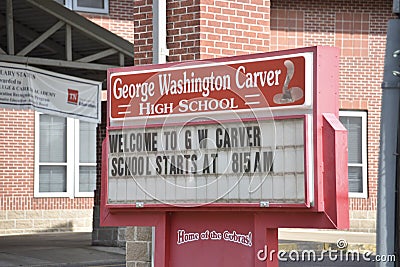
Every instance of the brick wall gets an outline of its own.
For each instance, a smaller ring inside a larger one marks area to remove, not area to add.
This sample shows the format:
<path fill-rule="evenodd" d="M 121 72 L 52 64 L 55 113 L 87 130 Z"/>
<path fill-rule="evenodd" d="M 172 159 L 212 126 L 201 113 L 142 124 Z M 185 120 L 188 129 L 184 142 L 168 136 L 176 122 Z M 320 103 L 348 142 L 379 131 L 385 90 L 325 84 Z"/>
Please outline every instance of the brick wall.
<path fill-rule="evenodd" d="M 27 201 L 23 198 L 27 195 L 33 195 L 34 154 L 34 113 L 27 111 L 19 111 L 0 109 L 0 209 L 4 209 L 11 205 L 20 209 L 24 206 L 22 202 Z M 11 197 L 20 198 L 22 201 L 11 202 L 7 199 Z"/>
<path fill-rule="evenodd" d="M 269 51 L 269 0 L 234 1 L 224 0 L 213 1 L 207 0 L 167 0 L 167 47 L 169 51 L 168 62 L 176 62 L 246 54 Z M 152 8 L 152 0 L 135 0 L 133 9 L 134 27 L 135 65 L 152 64 L 152 21 L 153 17 Z"/>
<path fill-rule="evenodd" d="M 0 109 L 0 234 L 13 234 L 28 233 L 48 231 L 88 231 L 91 229 L 93 198 L 34 198 L 34 148 L 35 144 L 34 135 L 35 116 L 33 111 L 29 111 L 6 109 Z"/>
<path fill-rule="evenodd" d="M 167 47 L 170 52 L 168 59 L 169 62 L 176 62 L 200 59 L 200 46 L 201 48 L 200 39 L 200 0 L 167 0 Z"/>
<path fill-rule="evenodd" d="M 137 27 L 134 23 L 135 19 L 134 14 L 137 12 L 134 12 L 134 2 L 138 0 L 135 0 L 109 0 L 109 14 L 82 13 L 79 13 L 83 16 L 104 28 L 133 43 L 134 37 L 134 27 Z M 147 1 L 145 0 L 139 0 L 140 1 Z"/>
<path fill-rule="evenodd" d="M 152 12 L 152 0 L 133 0 L 134 7 L 133 11 L 134 31 L 134 37 L 133 41 L 134 45 L 134 64 L 137 65 L 152 64 L 152 54 L 153 56 L 152 47 L 153 40 L 152 35 L 153 26 L 152 19 L 153 19 Z"/>
<path fill-rule="evenodd" d="M 167 0 L 167 46 L 169 50 L 169 54 L 168 61 L 177 62 L 188 60 L 200 59 L 200 13 L 199 0 Z M 152 63 L 153 52 L 152 50 L 153 38 L 152 34 L 153 26 L 152 0 L 134 0 L 133 19 L 134 17 L 134 35 L 135 65 L 143 65 Z"/>
<path fill-rule="evenodd" d="M 264 0 L 235 1 L 223 0 L 202 0 L 200 3 L 200 58 L 203 59 L 228 56 L 248 54 L 269 51 L 270 35 L 270 0 Z"/>

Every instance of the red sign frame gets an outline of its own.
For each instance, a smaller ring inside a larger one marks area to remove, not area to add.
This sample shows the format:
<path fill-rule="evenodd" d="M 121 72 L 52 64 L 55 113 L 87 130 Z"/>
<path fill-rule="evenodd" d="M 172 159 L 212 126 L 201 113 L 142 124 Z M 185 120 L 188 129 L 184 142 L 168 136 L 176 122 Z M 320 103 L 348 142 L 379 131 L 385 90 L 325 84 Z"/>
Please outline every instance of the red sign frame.
<path fill-rule="evenodd" d="M 206 253 L 215 256 L 214 260 L 220 258 L 219 250 L 230 244 L 222 239 L 208 249 L 204 248 L 203 241 L 189 243 L 191 250 L 198 249 L 200 263 L 196 265 L 192 260 L 198 256 L 187 255 L 189 247 L 184 250 L 176 240 L 182 232 L 192 230 L 194 239 L 208 231 L 222 234 L 226 232 L 233 233 L 233 229 L 225 229 L 227 225 L 234 223 L 238 229 L 236 233 L 244 236 L 248 231 L 249 222 L 252 230 L 252 247 L 244 252 L 234 248 L 231 253 L 245 253 L 247 257 L 242 263 L 248 266 L 265 266 L 265 262 L 258 260 L 255 256 L 260 254 L 262 248 L 267 244 L 272 248 L 277 248 L 277 228 L 282 227 L 317 228 L 336 228 L 345 229 L 349 227 L 347 166 L 347 132 L 338 120 L 339 100 L 339 52 L 337 48 L 329 47 L 311 47 L 306 48 L 212 60 L 213 63 L 225 65 L 231 62 L 244 62 L 262 58 L 272 58 L 283 66 L 286 59 L 301 53 L 312 53 L 312 91 L 311 100 L 307 98 L 307 93 L 296 102 L 292 101 L 288 118 L 296 116 L 296 110 L 303 110 L 312 106 L 312 122 L 306 122 L 312 124 L 312 152 L 314 184 L 309 185 L 314 196 L 311 203 L 304 205 L 271 205 L 263 208 L 258 205 L 240 203 L 228 204 L 213 204 L 196 207 L 180 207 L 165 205 L 145 205 L 107 204 L 108 188 L 108 137 L 103 143 L 103 156 L 101 194 L 101 226 L 156 226 L 155 241 L 155 266 L 185 266 L 189 263 L 194 266 L 211 266 L 216 261 L 200 256 Z M 132 67 L 113 69 L 108 70 L 109 91 L 108 112 L 107 130 L 119 128 L 124 126 L 118 122 L 120 118 L 111 111 L 116 110 L 112 97 L 112 85 L 119 73 L 140 72 L 154 76 L 157 70 L 176 67 L 177 63 L 170 64 Z M 159 126 L 159 114 L 150 114 L 150 126 Z M 187 69 L 200 64 L 210 63 L 201 61 L 186 63 Z M 239 259 L 233 256 L 223 264 L 238 264 Z M 132 114 L 133 121 L 140 127 L 144 121 L 136 120 L 137 113 Z M 265 259 L 271 266 L 277 266 L 277 259 Z M 239 213 L 245 219 L 233 222 Z M 275 96 L 282 89 L 273 88 Z M 190 96 L 197 97 L 200 92 L 193 92 Z M 295 87 L 306 88 L 301 82 Z M 164 104 L 166 100 L 161 97 L 159 104 Z M 129 109 L 126 103 L 120 103 L 126 106 L 123 112 Z M 270 96 L 266 96 L 267 101 L 273 101 Z M 279 109 L 279 106 L 269 105 L 270 107 Z M 126 83 L 134 83 L 127 78 Z M 217 113 L 224 110 L 213 110 Z M 132 104 L 139 105 L 140 101 Z M 285 83 L 282 79 L 279 84 Z"/>

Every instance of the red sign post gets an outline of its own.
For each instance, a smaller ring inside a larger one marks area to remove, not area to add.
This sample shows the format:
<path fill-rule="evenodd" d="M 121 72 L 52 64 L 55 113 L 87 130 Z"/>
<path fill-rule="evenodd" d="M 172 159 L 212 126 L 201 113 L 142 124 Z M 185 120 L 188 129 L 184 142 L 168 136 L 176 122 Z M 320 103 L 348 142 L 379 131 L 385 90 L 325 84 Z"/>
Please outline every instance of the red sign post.
<path fill-rule="evenodd" d="M 103 143 L 101 223 L 106 226 L 155 226 L 155 266 L 278 266 L 278 227 L 328 228 L 348 228 L 347 153 L 347 132 L 338 120 L 338 49 L 330 47 L 312 47 L 300 49 L 203 61 L 110 69 L 108 73 L 108 110 L 107 137 Z"/>

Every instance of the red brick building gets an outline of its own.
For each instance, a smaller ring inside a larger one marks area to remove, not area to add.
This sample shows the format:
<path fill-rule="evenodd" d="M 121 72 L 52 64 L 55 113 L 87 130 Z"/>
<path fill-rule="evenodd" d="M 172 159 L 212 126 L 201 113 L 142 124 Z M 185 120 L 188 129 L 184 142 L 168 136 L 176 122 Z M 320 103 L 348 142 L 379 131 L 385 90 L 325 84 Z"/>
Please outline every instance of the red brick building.
<path fill-rule="evenodd" d="M 318 45 L 335 46 L 341 48 L 340 67 L 340 94 L 341 120 L 349 130 L 349 183 L 351 230 L 374 232 L 375 228 L 377 193 L 381 87 L 385 49 L 387 20 L 393 17 L 391 10 L 392 0 L 371 1 L 353 1 L 339 0 L 329 1 L 249 0 L 167 0 L 166 25 L 168 55 L 167 62 L 205 59 Z M 0 109 L 0 234 L 22 233 L 51 230 L 61 231 L 78 230 L 87 230 L 91 228 L 93 197 L 82 196 L 78 194 L 46 196 L 36 196 L 35 171 L 39 166 L 35 163 L 35 154 L 38 149 L 35 145 L 35 112 Z M 86 18 L 134 44 L 134 64 L 151 64 L 153 55 L 153 12 L 151 0 L 98 0 L 99 7 L 84 9 L 72 0 L 63 2 Z M 0 49 L 7 51 L 6 44 L 1 43 Z"/>

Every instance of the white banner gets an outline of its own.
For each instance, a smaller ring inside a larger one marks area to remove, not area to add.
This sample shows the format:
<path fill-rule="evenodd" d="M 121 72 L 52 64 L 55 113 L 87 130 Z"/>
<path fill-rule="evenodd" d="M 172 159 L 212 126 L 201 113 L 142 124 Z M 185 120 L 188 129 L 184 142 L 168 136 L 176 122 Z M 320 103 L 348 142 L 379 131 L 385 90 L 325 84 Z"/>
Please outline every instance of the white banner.
<path fill-rule="evenodd" d="M 66 117 L 73 117 L 85 121 L 99 123 L 101 119 L 101 82 L 94 81 L 52 72 L 36 68 L 29 66 L 0 62 L 0 107 L 20 109 L 31 109 L 45 113 Z"/>

